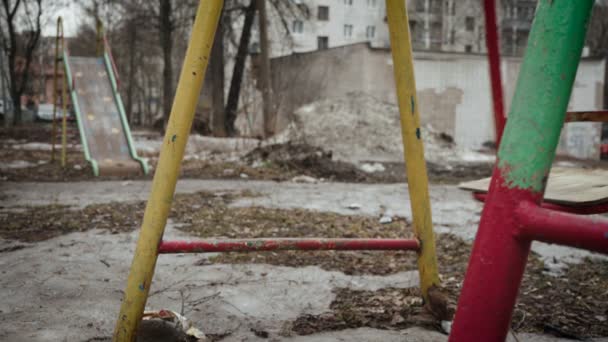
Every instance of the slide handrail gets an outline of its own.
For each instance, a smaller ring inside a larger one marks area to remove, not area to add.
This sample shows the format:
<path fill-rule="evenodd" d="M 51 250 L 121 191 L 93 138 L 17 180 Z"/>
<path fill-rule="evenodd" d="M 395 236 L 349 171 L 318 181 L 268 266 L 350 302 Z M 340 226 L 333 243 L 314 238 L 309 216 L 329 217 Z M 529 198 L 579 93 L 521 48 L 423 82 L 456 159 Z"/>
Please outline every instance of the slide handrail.
<path fill-rule="evenodd" d="M 126 138 L 130 156 L 140 164 L 145 175 L 149 173 L 149 168 L 146 159 L 139 157 L 135 148 L 125 110 L 118 88 L 117 75 L 116 76 L 115 71 L 110 53 L 106 50 L 104 57 L 105 64 L 110 80 L 113 94 L 118 110 L 120 118 Z"/>
<path fill-rule="evenodd" d="M 77 93 L 75 87 L 74 80 L 69 64 L 69 52 L 66 46 L 63 52 L 63 58 L 66 76 L 67 80 L 67 84 L 69 84 L 69 92 L 71 97 L 74 110 L 81 140 L 86 161 L 90 163 L 93 170 L 94 176 L 99 176 L 99 169 L 97 161 L 91 157 L 90 150 L 88 145 L 88 141 L 86 137 L 85 131 L 82 120 L 83 120 L 82 114 L 80 110 Z"/>

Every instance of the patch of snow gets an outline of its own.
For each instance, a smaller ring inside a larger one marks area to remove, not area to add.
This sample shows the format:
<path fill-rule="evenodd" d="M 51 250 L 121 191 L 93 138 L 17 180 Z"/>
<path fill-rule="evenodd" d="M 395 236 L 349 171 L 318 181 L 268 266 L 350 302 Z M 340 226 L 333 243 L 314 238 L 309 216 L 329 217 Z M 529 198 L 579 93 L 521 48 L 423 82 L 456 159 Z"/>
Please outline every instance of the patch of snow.
<path fill-rule="evenodd" d="M 364 172 L 377 172 L 381 169 L 372 162 L 401 162 L 403 158 L 403 146 L 399 111 L 396 105 L 382 101 L 366 93 L 347 93 L 344 97 L 321 100 L 302 106 L 294 112 L 294 120 L 281 132 L 264 142 L 264 144 L 292 142 L 304 143 L 331 151 L 334 159 L 354 163 L 360 163 L 364 161 L 371 161 L 370 166 L 361 166 Z M 474 162 L 494 162 L 494 156 L 458 148 L 448 136 L 437 131 L 430 124 L 420 127 L 421 137 L 424 143 L 426 161 L 444 165 L 451 163 Z"/>
<path fill-rule="evenodd" d="M 13 145 L 10 147 L 16 150 L 37 151 L 52 151 L 52 144 L 48 143 L 30 142 L 31 143 L 17 144 Z M 75 150 L 82 151 L 82 146 L 78 144 L 67 144 L 66 147 L 71 150 Z M 55 149 L 61 149 L 61 144 L 56 144 Z"/>
<path fill-rule="evenodd" d="M 34 163 L 22 160 L 16 160 L 14 161 L 0 164 L 0 169 L 22 169 L 31 167 L 39 165 L 38 163 Z"/>
<path fill-rule="evenodd" d="M 380 163 L 365 163 L 359 166 L 359 168 L 363 171 L 368 173 L 372 173 L 385 171 L 385 167 Z"/>
<path fill-rule="evenodd" d="M 301 176 L 296 176 L 292 178 L 292 182 L 299 183 L 303 183 L 314 184 L 318 182 L 319 181 L 315 178 L 309 176 L 303 175 L 299 175 Z"/>
<path fill-rule="evenodd" d="M 496 156 L 492 154 L 487 154 L 469 150 L 462 150 L 458 153 L 459 155 L 461 160 L 467 162 L 486 162 L 491 163 L 495 162 L 496 158 Z"/>

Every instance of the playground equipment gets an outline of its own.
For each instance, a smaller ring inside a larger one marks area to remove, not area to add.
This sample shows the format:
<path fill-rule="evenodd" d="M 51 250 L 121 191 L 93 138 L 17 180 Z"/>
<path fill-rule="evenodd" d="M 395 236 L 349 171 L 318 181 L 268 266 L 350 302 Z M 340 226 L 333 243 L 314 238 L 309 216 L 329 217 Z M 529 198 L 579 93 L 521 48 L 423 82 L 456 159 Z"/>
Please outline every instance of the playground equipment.
<path fill-rule="evenodd" d="M 148 166 L 145 160 L 138 157 L 134 146 L 122 101 L 118 91 L 119 83 L 117 70 L 101 23 L 97 22 L 97 57 L 71 57 L 63 35 L 63 27 L 62 18 L 57 20 L 56 56 L 54 70 L 54 99 L 52 142 L 52 160 L 55 156 L 56 125 L 55 120 L 57 103 L 56 99 L 58 80 L 61 76 L 63 113 L 62 126 L 62 152 L 61 163 L 62 167 L 66 167 L 66 151 L 67 129 L 66 125 L 67 93 L 69 92 L 76 117 L 81 140 L 86 160 L 90 163 L 95 176 L 104 175 L 123 175 L 143 173 L 148 174 Z M 59 74 L 59 67 L 62 63 L 64 68 L 63 73 Z"/>
<path fill-rule="evenodd" d="M 543 196 L 574 81 L 593 0 L 540 0 L 509 117 L 502 141 L 460 299 L 450 341 L 500 341 L 505 339 L 532 241 L 544 241 L 608 254 L 608 221 L 587 218 L 542 207 Z M 114 335 L 114 341 L 132 341 L 143 313 L 159 253 L 289 250 L 381 250 L 396 249 L 417 251 L 422 293 L 426 300 L 439 284 L 428 194 L 428 187 L 420 131 L 407 13 L 404 0 L 387 0 L 387 11 L 406 159 L 409 186 L 416 239 L 379 240 L 369 239 L 261 239 L 201 241 L 197 242 L 161 241 L 164 231 L 197 101 L 201 88 L 223 1 L 209 0 L 200 2 L 153 183 Z M 603 117 L 602 113 L 578 113 L 567 117 Z M 501 92 L 494 91 L 495 108 L 503 108 L 496 101 Z M 486 0 L 486 5 L 495 6 L 494 1 Z"/>
<path fill-rule="evenodd" d="M 450 341 L 503 341 L 507 335 L 514 306 L 532 242 L 539 241 L 586 249 L 592 251 L 608 254 L 608 220 L 588 218 L 565 212 L 590 213 L 605 211 L 607 205 L 582 208 L 567 207 L 562 204 L 542 202 L 563 123 L 579 118 L 606 121 L 606 112 L 578 113 L 571 114 L 566 112 L 584 42 L 587 26 L 594 0 L 540 0 L 530 35 L 528 44 L 494 170 L 480 223 L 458 305 Z M 502 93 L 499 75 L 499 57 L 497 45 L 489 43 L 493 92 L 495 108 L 502 106 Z M 486 0 L 487 28 L 496 31 L 493 0 Z M 497 137 L 501 138 L 500 123 L 505 118 L 496 110 L 497 126 Z M 488 33 L 488 38 L 496 39 L 496 34 Z"/>
<path fill-rule="evenodd" d="M 418 266 L 423 297 L 427 300 L 439 283 L 428 190 L 428 183 L 420 127 L 407 14 L 404 0 L 387 0 L 387 9 L 399 106 L 401 115 L 402 131 L 411 201 L 415 239 L 268 239 L 222 240 L 191 242 L 178 242 L 161 241 L 171 204 L 185 147 L 192 123 L 195 108 L 200 92 L 219 18 L 223 4 L 222 0 L 200 1 L 161 152 L 133 261 L 114 334 L 114 341 L 133 341 L 144 309 L 159 253 L 171 253 L 288 250 L 409 250 L 418 252 Z"/>

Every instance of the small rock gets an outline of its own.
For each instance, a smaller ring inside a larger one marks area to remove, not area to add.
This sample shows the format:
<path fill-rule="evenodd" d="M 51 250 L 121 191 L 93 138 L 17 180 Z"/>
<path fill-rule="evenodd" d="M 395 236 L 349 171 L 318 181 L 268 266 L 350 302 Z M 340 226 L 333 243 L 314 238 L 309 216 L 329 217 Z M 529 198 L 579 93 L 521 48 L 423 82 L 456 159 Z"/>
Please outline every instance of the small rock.
<path fill-rule="evenodd" d="M 72 167 L 76 170 L 82 170 L 82 166 L 78 164 L 76 164 Z"/>
<path fill-rule="evenodd" d="M 388 216 L 382 216 L 379 221 L 382 224 L 388 224 L 392 222 L 393 221 L 392 217 Z"/>
<path fill-rule="evenodd" d="M 404 317 L 400 314 L 399 313 L 395 313 L 391 321 L 391 325 L 395 325 L 399 323 L 401 323 L 405 321 Z"/>
<path fill-rule="evenodd" d="M 304 175 L 300 175 L 292 178 L 292 182 L 299 183 L 303 183 L 314 184 L 318 182 L 319 181 L 315 178 L 308 176 Z"/>
<path fill-rule="evenodd" d="M 452 325 L 452 321 L 441 321 L 441 327 L 444 332 L 449 335 L 451 331 Z"/>
<path fill-rule="evenodd" d="M 352 203 L 346 207 L 349 209 L 354 210 L 359 210 L 361 207 L 361 205 L 357 203 Z"/>
<path fill-rule="evenodd" d="M 606 316 L 598 315 L 595 316 L 596 320 L 597 320 L 601 322 L 603 322 L 607 320 Z"/>
<path fill-rule="evenodd" d="M 248 179 L 249 177 L 247 174 L 243 173 L 241 173 L 240 176 L 240 178 L 244 179 Z"/>

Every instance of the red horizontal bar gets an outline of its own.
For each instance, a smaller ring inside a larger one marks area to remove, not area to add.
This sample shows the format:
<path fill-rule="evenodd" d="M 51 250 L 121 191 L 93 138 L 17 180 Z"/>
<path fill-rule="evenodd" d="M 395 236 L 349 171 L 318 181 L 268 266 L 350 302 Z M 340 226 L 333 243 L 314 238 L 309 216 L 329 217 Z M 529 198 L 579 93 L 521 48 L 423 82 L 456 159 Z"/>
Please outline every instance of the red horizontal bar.
<path fill-rule="evenodd" d="M 355 250 L 410 250 L 417 251 L 421 248 L 418 240 L 414 239 L 323 239 L 307 238 L 303 239 L 299 238 L 279 238 L 275 239 L 240 239 L 218 240 L 186 241 L 162 241 L 159 247 L 159 254 L 184 253 L 201 253 L 224 252 L 250 252 L 284 250 L 338 250 L 342 251 Z"/>
<path fill-rule="evenodd" d="M 544 202 L 540 205 L 543 208 L 563 212 L 573 213 L 580 215 L 588 215 L 608 213 L 608 203 L 597 204 L 595 205 L 573 206 L 568 206 L 556 204 L 554 203 Z M 475 192 L 473 195 L 475 199 L 481 202 L 485 202 L 487 195 L 486 193 Z"/>
<path fill-rule="evenodd" d="M 608 122 L 608 110 L 601 110 L 597 111 L 587 111 L 567 112 L 565 122 Z"/>
<path fill-rule="evenodd" d="M 533 203 L 527 202 L 523 202 L 518 205 L 515 213 L 520 224 L 519 231 L 522 237 L 533 240 L 585 249 L 588 250 L 608 254 L 608 220 L 596 217 L 585 217 L 573 214 L 555 211 L 542 208 Z"/>

